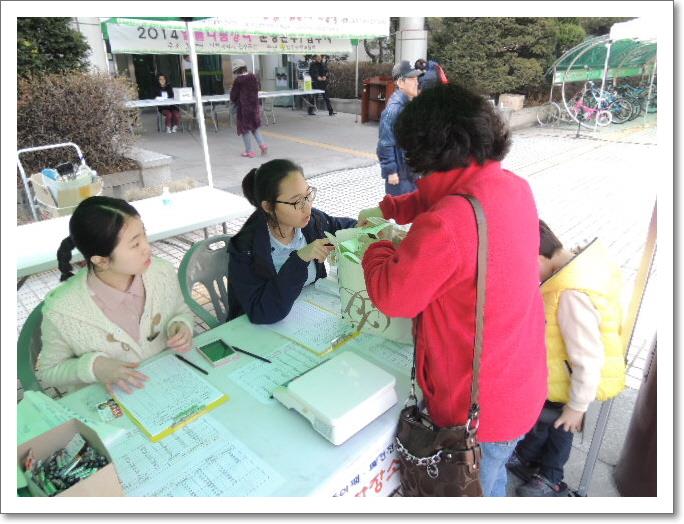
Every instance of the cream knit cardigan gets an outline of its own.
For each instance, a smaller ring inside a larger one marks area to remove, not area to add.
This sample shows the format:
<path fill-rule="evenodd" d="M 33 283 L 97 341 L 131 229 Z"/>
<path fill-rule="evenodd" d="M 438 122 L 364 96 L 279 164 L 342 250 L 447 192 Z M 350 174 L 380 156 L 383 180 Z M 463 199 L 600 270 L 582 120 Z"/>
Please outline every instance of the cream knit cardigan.
<path fill-rule="evenodd" d="M 37 376 L 44 386 L 52 386 L 68 392 L 98 381 L 93 372 L 93 361 L 100 355 L 128 362 L 140 362 L 165 350 L 170 325 L 174 322 L 184 322 L 192 332 L 193 325 L 192 314 L 182 296 L 175 268 L 168 262 L 153 256 L 151 266 L 142 275 L 145 291 L 145 302 L 140 324 L 140 341 L 136 342 L 120 327 L 108 319 L 92 299 L 86 282 L 87 268 L 81 270 L 47 295 L 43 308 L 42 335 L 42 349 L 37 360 Z M 160 317 L 159 322 L 152 324 L 158 313 Z"/>

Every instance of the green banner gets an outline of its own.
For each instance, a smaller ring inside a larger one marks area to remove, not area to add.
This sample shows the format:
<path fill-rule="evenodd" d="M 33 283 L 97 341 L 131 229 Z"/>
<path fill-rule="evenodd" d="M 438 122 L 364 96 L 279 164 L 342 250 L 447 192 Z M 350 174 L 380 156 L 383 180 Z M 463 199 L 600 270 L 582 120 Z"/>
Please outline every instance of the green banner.
<path fill-rule="evenodd" d="M 603 77 L 603 69 L 592 69 L 588 70 L 582 69 L 583 70 L 561 71 L 556 71 L 554 77 L 554 84 L 558 84 L 564 82 L 572 82 L 592 80 L 601 80 Z M 631 67 L 629 68 L 612 68 L 608 69 L 606 77 L 608 80 L 616 77 L 630 77 L 642 75 L 643 69 L 640 67 Z"/>

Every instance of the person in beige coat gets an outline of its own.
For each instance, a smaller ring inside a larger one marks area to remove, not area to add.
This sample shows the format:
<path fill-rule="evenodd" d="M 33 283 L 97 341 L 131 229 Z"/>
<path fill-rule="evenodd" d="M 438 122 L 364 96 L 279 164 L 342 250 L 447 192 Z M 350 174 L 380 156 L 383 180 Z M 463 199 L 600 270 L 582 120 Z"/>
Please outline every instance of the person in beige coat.
<path fill-rule="evenodd" d="M 115 385 L 127 392 L 143 386 L 148 377 L 136 370 L 138 363 L 161 352 L 168 347 L 179 352 L 190 351 L 192 344 L 192 315 L 182 296 L 175 270 L 170 263 L 152 256 L 142 221 L 134 208 L 123 200 L 106 197 L 90 197 L 79 205 L 70 219 L 70 235 L 62 242 L 57 256 L 64 283 L 47 295 L 43 306 L 42 349 L 37 361 L 37 376 L 44 386 L 52 386 L 68 393 L 90 383 L 100 382 L 110 390 Z M 71 251 L 75 245 L 89 265 L 73 275 L 71 271 Z"/>

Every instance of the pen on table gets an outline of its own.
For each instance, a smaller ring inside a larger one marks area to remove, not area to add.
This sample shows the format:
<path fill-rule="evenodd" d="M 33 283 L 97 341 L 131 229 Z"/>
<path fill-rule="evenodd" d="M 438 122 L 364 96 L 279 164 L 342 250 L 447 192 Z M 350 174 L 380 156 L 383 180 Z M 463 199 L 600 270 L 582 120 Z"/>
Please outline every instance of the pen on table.
<path fill-rule="evenodd" d="M 237 352 L 245 354 L 252 357 L 263 361 L 267 363 L 272 363 L 271 361 L 265 358 L 255 354 L 249 352 L 237 347 L 233 345 L 230 345 L 231 348 Z"/>
<path fill-rule="evenodd" d="M 187 364 L 206 375 L 210 374 L 207 371 L 193 363 L 188 360 L 182 356 L 178 354 L 175 354 L 176 358 L 177 358 Z"/>

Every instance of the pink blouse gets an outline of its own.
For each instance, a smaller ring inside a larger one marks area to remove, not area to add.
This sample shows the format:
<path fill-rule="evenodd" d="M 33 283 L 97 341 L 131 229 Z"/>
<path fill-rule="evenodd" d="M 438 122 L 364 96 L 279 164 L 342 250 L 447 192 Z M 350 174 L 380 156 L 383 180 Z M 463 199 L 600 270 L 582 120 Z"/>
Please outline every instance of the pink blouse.
<path fill-rule="evenodd" d="M 145 303 L 145 288 L 140 274 L 135 276 L 127 291 L 123 292 L 112 287 L 101 280 L 91 271 L 87 278 L 87 283 L 91 297 L 107 318 L 127 332 L 138 343 L 140 339 L 140 323 Z"/>

